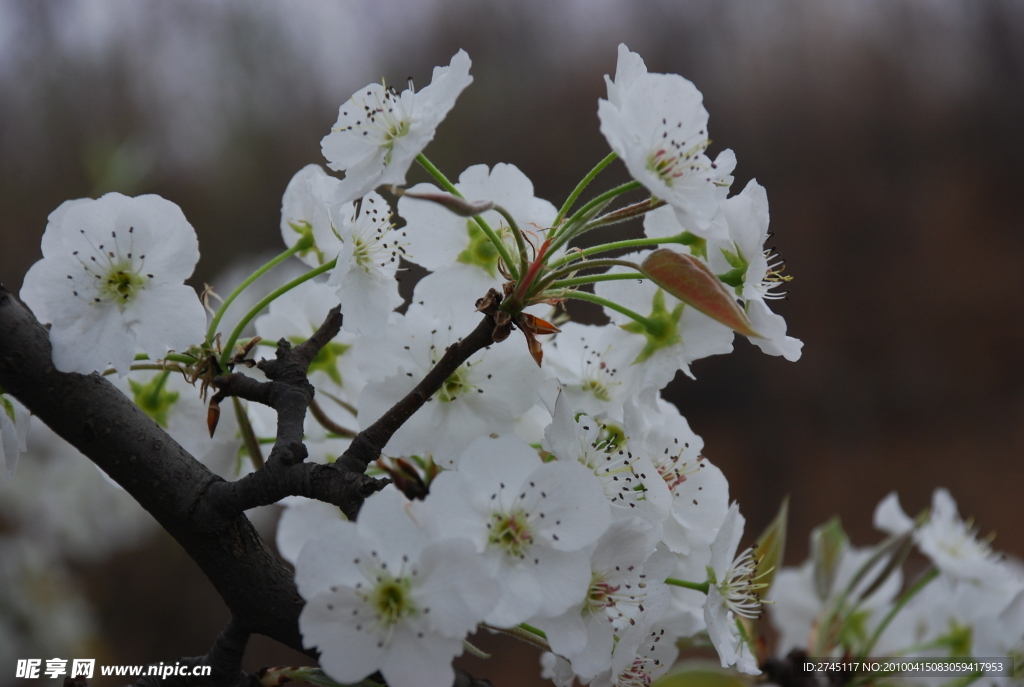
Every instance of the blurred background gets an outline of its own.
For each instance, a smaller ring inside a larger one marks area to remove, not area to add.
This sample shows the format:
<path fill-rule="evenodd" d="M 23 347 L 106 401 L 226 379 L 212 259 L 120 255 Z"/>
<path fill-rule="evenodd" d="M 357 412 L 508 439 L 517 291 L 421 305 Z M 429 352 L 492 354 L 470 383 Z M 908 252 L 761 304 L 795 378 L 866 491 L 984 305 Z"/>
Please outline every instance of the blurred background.
<path fill-rule="evenodd" d="M 774 304 L 806 347 L 798 364 L 767 356 L 740 339 L 735 354 L 696 362 L 696 382 L 679 376 L 666 392 L 706 442 L 705 454 L 724 471 L 747 519 L 748 544 L 773 516 L 783 496 L 792 495 L 787 563 L 804 560 L 810 528 L 837 514 L 858 546 L 878 541 L 870 520 L 875 503 L 895 489 L 911 514 L 927 506 L 934 488 L 946 485 L 983 534 L 996 532 L 995 548 L 1024 557 L 1024 377 L 1019 363 L 1024 341 L 1024 4 L 1014 0 L 563 0 L 391 0 L 288 3 L 130 0 L 98 2 L 0 0 L 0 281 L 14 293 L 36 259 L 47 215 L 63 201 L 116 190 L 129 195 L 155 192 L 179 204 L 199 234 L 202 256 L 192 283 L 200 289 L 240 258 L 280 250 L 280 199 L 291 176 L 307 163 L 323 163 L 319 143 L 336 119 L 338 106 L 358 87 L 381 78 L 402 87 L 410 75 L 420 87 L 461 47 L 470 52 L 474 79 L 426 152 L 451 178 L 471 164 L 513 162 L 533 180 L 537 195 L 559 204 L 580 177 L 608 152 L 595 113 L 621 41 L 642 55 L 651 71 L 681 73 L 704 92 L 714 153 L 732 147 L 739 159 L 734 193 L 754 177 L 768 190 L 775 244 L 792 276 L 789 301 Z M 102 663 L 145 663 L 204 653 L 228 616 L 214 590 L 168 535 L 130 531 L 118 552 L 74 557 L 67 574 L 50 572 L 43 598 L 72 594 L 78 615 L 51 619 L 50 631 L 81 623 Z M 499 650 L 513 661 L 466 662 L 498 687 L 540 683 L 533 649 Z M 309 661 L 259 638 L 249 647 L 249 667 Z M 5 549 L 0 570 L 32 563 Z M 620 183 L 626 174 L 618 162 L 599 183 Z M 14 668 L 0 664 L 0 684 L 10 683 Z M 427 178 L 415 169 L 410 184 Z"/>

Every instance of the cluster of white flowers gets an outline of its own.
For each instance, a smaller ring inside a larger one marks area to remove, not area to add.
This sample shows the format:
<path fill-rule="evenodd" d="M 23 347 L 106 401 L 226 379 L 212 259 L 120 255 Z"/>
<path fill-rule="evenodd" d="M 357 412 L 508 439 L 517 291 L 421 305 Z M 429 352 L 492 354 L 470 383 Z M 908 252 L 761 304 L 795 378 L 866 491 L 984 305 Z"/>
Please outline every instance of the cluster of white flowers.
<path fill-rule="evenodd" d="M 946 489 L 935 490 L 931 508 L 914 520 L 905 514 L 895 493 L 889 495 L 875 508 L 875 527 L 891 536 L 873 548 L 853 548 L 836 520 L 820 527 L 811 534 L 812 557 L 798 568 L 780 570 L 772 589 L 772 620 L 780 636 L 776 652 L 783 656 L 796 649 L 821 657 L 889 657 L 939 659 L 943 657 L 1001 659 L 1016 667 L 1005 675 L 1020 675 L 1024 664 L 1024 566 L 995 552 L 987 540 L 977 538 L 977 530 L 960 518 L 953 498 Z M 910 546 L 914 546 L 930 564 L 906 585 L 900 563 Z M 949 681 L 949 677 L 895 677 L 897 683 L 936 685 Z M 1004 675 L 990 680 L 993 685 L 1010 684 Z"/>
<path fill-rule="evenodd" d="M 479 626 L 530 633 L 552 651 L 551 674 L 601 685 L 642 684 L 669 670 L 679 639 L 707 633 L 725 664 L 757 674 L 757 660 L 743 625 L 760 614 L 756 558 L 750 549 L 736 556 L 744 524 L 721 471 L 701 455 L 702 443 L 675 408 L 659 399 L 659 389 L 698 358 L 731 351 L 734 331 L 679 293 L 627 268 L 651 255 L 649 250 L 618 257 L 607 281 L 593 280 L 612 322 L 598 327 L 557 320 L 561 331 L 544 344 L 543 363 L 518 341 L 487 348 L 472 356 L 384 447 L 384 455 L 436 471 L 424 501 L 410 501 L 391 487 L 367 500 L 357 523 L 345 522 L 338 509 L 291 498 L 278 531 L 278 549 L 295 564 L 300 591 L 307 601 L 300 625 L 307 645 L 319 649 L 326 672 L 340 682 L 354 682 L 380 669 L 390 685 L 447 685 L 452 681 L 451 659 L 462 652 L 464 638 Z M 331 168 L 347 172 L 339 182 L 314 165 L 297 174 L 283 200 L 282 236 L 290 247 L 311 236 L 301 255 L 312 268 L 335 262 L 328 285 L 309 282 L 278 301 L 281 310 L 257 319 L 257 331 L 267 339 L 305 340 L 340 297 L 347 333 L 313 380 L 335 425 L 364 429 L 408 393 L 454 344 L 480 321 L 475 302 L 492 288 L 539 316 L 564 299 L 591 296 L 569 283 L 598 251 L 569 248 L 566 233 L 582 226 L 536 195 L 531 181 L 512 164 L 470 166 L 452 183 L 414 185 L 396 204 L 403 226 L 396 230 L 382 198 L 371 192 L 354 204 L 346 189 L 357 186 L 364 194 L 382 180 L 404 181 L 405 169 L 434 133 L 419 130 L 444 118 L 440 109 L 417 120 L 399 106 L 414 97 L 368 86 L 342 107 L 338 124 L 323 144 Z M 755 181 L 740 196 L 728 197 L 735 157 L 726 151 L 714 163 L 705 157 L 707 114 L 693 85 L 676 75 L 648 74 L 640 57 L 621 46 L 617 76 L 599 110 L 603 132 L 631 172 L 654 195 L 645 222 L 648 237 L 625 247 L 665 246 L 701 261 L 708 273 L 722 273 L 721 292 L 743 304 L 764 351 L 797 359 L 801 346 L 763 304 L 782 277 L 763 247 L 768 227 L 767 200 Z M 405 313 L 393 313 L 397 257 L 427 268 Z M 331 461 L 345 446 L 344 438 L 307 424 L 312 460 Z M 454 213 L 447 204 L 426 202 L 448 193 L 486 210 Z M 444 77 L 464 87 L 469 63 L 460 52 Z M 458 91 L 448 84 L 448 98 L 417 101 L 418 108 L 450 108 Z M 370 139 L 359 161 L 343 153 Z"/>
<path fill-rule="evenodd" d="M 369 85 L 340 107 L 338 123 L 322 143 L 329 168 L 346 173 L 340 180 L 313 164 L 298 172 L 284 194 L 281 231 L 287 250 L 241 283 L 208 323 L 198 296 L 184 283 L 199 256 L 195 233 L 174 204 L 153 196 L 70 201 L 51 214 L 40 260 L 26 277 L 21 297 L 50 328 L 54 365 L 61 371 L 118 373 L 122 389 L 198 458 L 229 479 L 260 464 L 259 445 L 273 441 L 275 416 L 270 410 L 235 402 L 223 412 L 216 440 L 200 434 L 209 414 L 192 386 L 241 359 L 259 340 L 242 336 L 250 319 L 262 340 L 304 342 L 340 301 L 344 330 L 313 360 L 308 376 L 318 392 L 305 426 L 309 461 L 333 462 L 353 437 L 388 411 L 481 319 L 476 302 L 489 293 L 494 321 L 526 335 L 472 354 L 383 448 L 383 469 L 418 470 L 430 494 L 412 502 L 393 486 L 367 499 L 357 522 L 347 522 L 337 507 L 289 498 L 277 533 L 279 551 L 295 565 L 298 588 L 307 602 L 299 621 L 305 644 L 318 650 L 326 673 L 339 682 L 355 682 L 379 670 L 392 687 L 448 687 L 466 636 L 482 626 L 528 636 L 551 651 L 544 668 L 562 686 L 575 678 L 594 685 L 645 685 L 672 667 L 681 638 L 708 637 L 725 665 L 753 675 L 760 671 L 750 630 L 760 611 L 763 557 L 750 548 L 736 555 L 745 524 L 722 472 L 702 455 L 703 443 L 659 390 L 698 359 L 732 350 L 735 331 L 746 335 L 765 352 L 796 361 L 802 345 L 766 305 L 784 280 L 780 261 L 764 249 L 769 220 L 766 193 L 755 181 L 730 198 L 735 157 L 729 150 L 708 158 L 707 114 L 695 85 L 677 75 L 650 74 L 639 56 L 620 45 L 617 72 L 598 108 L 602 130 L 613 152 L 586 181 L 618 155 L 636 180 L 573 208 L 578 192 L 561 209 L 535 196 L 532 182 L 512 164 L 469 166 L 453 185 L 421 154 L 470 78 L 470 58 L 461 50 L 420 93 Z M 227 336 L 223 313 L 257 277 L 291 255 L 313 268 L 254 305 Z M 643 215 L 646 237 L 582 249 L 570 244 L 592 228 Z M 437 180 L 398 193 L 399 223 L 378 186 L 403 183 L 415 159 Z M 602 326 L 570 323 L 562 305 L 573 298 L 602 304 L 611 322 Z M 402 259 L 429 269 L 403 313 L 397 278 Z M 11 405 L 3 426 L 5 454 L 17 453 L 24 420 Z M 646 199 L 602 214 L 619 195 L 647 189 Z"/>

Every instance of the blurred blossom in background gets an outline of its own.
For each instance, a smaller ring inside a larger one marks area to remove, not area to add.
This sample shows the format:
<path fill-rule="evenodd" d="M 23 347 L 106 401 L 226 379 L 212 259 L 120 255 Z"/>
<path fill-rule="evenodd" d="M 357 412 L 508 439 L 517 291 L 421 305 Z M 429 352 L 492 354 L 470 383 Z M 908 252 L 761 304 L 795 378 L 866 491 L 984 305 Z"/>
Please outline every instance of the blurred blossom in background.
<path fill-rule="evenodd" d="M 873 506 L 894 488 L 911 514 L 928 505 L 933 488 L 946 485 L 984 533 L 997 531 L 996 549 L 1023 556 L 1019 486 L 1024 482 L 1024 284 L 1019 267 L 1024 261 L 1024 4 L 1010 0 L 718 0 L 705 2 L 598 0 L 303 2 L 0 1 L 0 281 L 14 293 L 39 250 L 47 215 L 66 199 L 155 192 L 179 204 L 199 234 L 202 257 L 191 284 L 229 290 L 222 274 L 259 253 L 280 251 L 280 199 L 291 176 L 308 163 L 323 163 L 319 145 L 351 91 L 370 81 L 428 84 L 432 67 L 464 47 L 473 59 L 474 82 L 441 127 L 427 154 L 451 178 L 472 164 L 514 163 L 533 180 L 537 195 L 558 203 L 607 151 L 595 114 L 620 41 L 643 55 L 651 71 L 681 73 L 701 88 L 711 118 L 712 154 L 731 147 L 738 155 L 736 190 L 754 177 L 768 190 L 776 250 L 786 259 L 791 301 L 777 305 L 805 349 L 799 364 L 759 355 L 743 342 L 734 356 L 702 360 L 666 391 L 705 441 L 705 453 L 725 472 L 755 534 L 769 522 L 784 494 L 792 494 L 788 564 L 806 557 L 808 530 L 836 514 L 857 545 L 878 541 L 870 525 Z M 164 662 L 204 653 L 228 616 L 214 590 L 171 539 L 152 525 L 146 514 L 37 422 L 14 482 L 0 483 L 0 685 L 12 682 L 9 660 L 71 648 L 109 663 Z M 540 682 L 531 648 L 506 646 L 490 663 L 460 659 L 498 687 Z M 268 641 L 253 641 L 247 668 L 302 660 Z M 616 162 L 608 184 L 628 178 Z"/>

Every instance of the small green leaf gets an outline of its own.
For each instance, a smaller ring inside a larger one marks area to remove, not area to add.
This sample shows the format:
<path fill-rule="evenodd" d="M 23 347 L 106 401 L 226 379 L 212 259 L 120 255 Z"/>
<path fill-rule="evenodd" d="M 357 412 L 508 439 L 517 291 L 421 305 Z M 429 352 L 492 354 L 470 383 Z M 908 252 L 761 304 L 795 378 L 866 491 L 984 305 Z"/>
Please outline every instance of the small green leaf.
<path fill-rule="evenodd" d="M 837 572 L 847 549 L 849 545 L 849 540 L 843 529 L 839 517 L 834 517 L 813 530 L 810 539 L 811 557 L 813 566 L 815 589 L 820 600 L 825 601 L 831 594 Z"/>
<path fill-rule="evenodd" d="M 641 269 L 644 274 L 671 295 L 736 331 L 749 337 L 761 337 L 753 328 L 744 311 L 715 274 L 700 260 L 694 256 L 663 248 L 653 252 L 642 262 Z"/>
<path fill-rule="evenodd" d="M 763 599 L 769 591 L 776 575 L 782 565 L 786 540 L 788 519 L 788 496 L 783 499 L 776 516 L 756 541 L 755 553 L 757 558 L 757 582 L 766 585 L 758 590 L 758 596 Z"/>

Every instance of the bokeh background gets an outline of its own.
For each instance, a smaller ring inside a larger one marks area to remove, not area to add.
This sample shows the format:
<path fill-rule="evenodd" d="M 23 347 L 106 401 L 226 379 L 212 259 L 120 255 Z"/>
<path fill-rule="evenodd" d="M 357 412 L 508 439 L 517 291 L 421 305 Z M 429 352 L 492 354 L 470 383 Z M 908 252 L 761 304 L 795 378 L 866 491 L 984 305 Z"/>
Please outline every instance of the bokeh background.
<path fill-rule="evenodd" d="M 2 0 L 0 4 L 0 282 L 15 292 L 35 259 L 48 214 L 64 200 L 117 192 L 159 194 L 179 204 L 199 234 L 202 256 L 192 283 L 200 288 L 242 257 L 280 249 L 279 206 L 286 183 L 301 166 L 322 160 L 319 143 L 335 120 L 339 104 L 367 81 L 429 83 L 431 69 L 463 47 L 472 55 L 474 79 L 426 152 L 451 177 L 473 163 L 513 162 L 533 179 L 537 194 L 558 203 L 607 149 L 595 112 L 621 41 L 644 57 L 650 70 L 683 74 L 703 90 L 715 152 L 732 147 L 738 155 L 736 193 L 753 177 L 768 189 L 775 243 L 793 277 L 788 301 L 776 304 L 806 348 L 798 364 L 766 356 L 742 340 L 733 355 L 697 362 L 695 382 L 680 376 L 666 391 L 706 441 L 705 455 L 722 468 L 747 518 L 749 541 L 769 522 L 784 495 L 792 496 L 788 563 L 805 558 L 809 529 L 836 514 L 859 546 L 878 540 L 870 521 L 874 505 L 894 488 L 911 514 L 928 505 L 933 488 L 946 485 L 983 533 L 996 532 L 995 548 L 1024 557 L 1024 377 L 1020 364 L 1024 337 L 1024 4 L 1015 0 L 519 0 L 393 0 L 284 3 L 132 0 L 97 2 Z M 228 616 L 215 592 L 170 537 L 157 536 L 126 552 L 73 566 L 73 574 L 94 612 L 98 649 L 110 664 L 164 661 L 204 653 Z M 533 650 L 508 647 L 504 660 L 466 662 L 500 687 L 540 683 Z M 249 667 L 299 661 L 298 656 L 259 638 L 249 647 Z M 620 164 L 600 180 L 609 185 L 626 179 Z M 0 665 L 0 685 L 9 682 L 14 670 Z"/>

